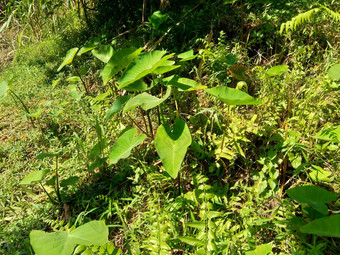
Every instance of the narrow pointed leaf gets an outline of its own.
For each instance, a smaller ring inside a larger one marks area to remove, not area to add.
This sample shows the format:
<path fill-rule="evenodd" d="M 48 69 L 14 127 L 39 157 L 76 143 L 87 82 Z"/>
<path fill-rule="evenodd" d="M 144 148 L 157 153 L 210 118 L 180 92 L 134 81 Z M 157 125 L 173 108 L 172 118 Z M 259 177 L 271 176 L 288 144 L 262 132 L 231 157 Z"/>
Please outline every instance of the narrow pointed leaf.
<path fill-rule="evenodd" d="M 192 141 L 191 135 L 189 129 L 186 124 L 185 121 L 180 119 L 181 120 L 176 120 L 175 125 L 173 131 L 170 131 L 169 126 L 165 125 L 161 125 L 158 129 L 154 141 L 157 152 L 161 159 L 164 167 L 167 172 L 172 178 L 176 178 L 180 169 L 182 163 L 184 159 L 187 149 L 190 145 Z"/>
<path fill-rule="evenodd" d="M 254 98 L 246 93 L 242 91 L 224 86 L 220 86 L 209 89 L 204 90 L 209 94 L 210 94 L 216 97 L 223 102 L 228 104 L 231 105 L 253 105 L 262 104 L 262 101 Z"/>
<path fill-rule="evenodd" d="M 126 67 L 127 67 L 134 58 L 139 55 L 142 50 L 142 48 L 137 49 L 135 48 L 127 48 L 118 51 L 114 53 L 108 62 L 105 66 L 101 74 L 104 84 L 106 84 L 113 76 Z"/>
<path fill-rule="evenodd" d="M 108 228 L 105 224 L 104 221 L 91 221 L 81 226 L 70 232 L 69 236 L 73 241 L 75 243 L 89 246 L 90 245 L 96 245 L 101 246 L 107 243 L 108 241 Z"/>
<path fill-rule="evenodd" d="M 300 228 L 301 233 L 316 234 L 314 235 L 333 237 L 340 238 L 340 214 L 335 214 L 337 215 L 333 215 L 321 218 L 313 221 Z"/>
<path fill-rule="evenodd" d="M 68 51 L 67 52 L 63 62 L 62 63 L 59 67 L 57 71 L 59 72 L 63 67 L 72 63 L 75 56 L 78 50 L 78 48 L 73 48 Z"/>
<path fill-rule="evenodd" d="M 146 93 L 143 93 L 136 96 L 132 98 L 128 101 L 124 107 L 123 112 L 124 113 L 125 113 L 130 110 L 134 109 L 139 106 L 141 106 L 144 110 L 148 110 L 153 108 L 157 106 L 166 100 L 170 95 L 171 91 L 171 87 L 170 86 L 167 90 L 167 91 L 163 98 L 158 98 Z"/>
<path fill-rule="evenodd" d="M 98 49 L 95 49 L 91 51 L 94 56 L 100 60 L 105 63 L 109 63 L 108 62 L 112 56 L 113 56 L 114 52 L 113 48 L 109 45 L 104 45 Z"/>
<path fill-rule="evenodd" d="M 114 164 L 118 162 L 120 159 L 127 158 L 130 154 L 132 149 L 140 144 L 146 137 L 145 135 L 140 135 L 136 136 L 137 132 L 138 131 L 134 128 L 123 133 L 116 141 L 113 146 L 109 155 L 109 160 L 110 164 Z"/>
<path fill-rule="evenodd" d="M 176 56 L 181 59 L 180 62 L 183 62 L 191 60 L 196 58 L 197 56 L 198 55 L 194 55 L 194 53 L 192 49 L 191 50 L 184 52 Z"/>
<path fill-rule="evenodd" d="M 79 51 L 77 55 L 80 56 L 85 53 L 92 50 L 98 46 L 101 42 L 102 41 L 102 37 L 98 37 L 94 38 L 87 42 Z"/>

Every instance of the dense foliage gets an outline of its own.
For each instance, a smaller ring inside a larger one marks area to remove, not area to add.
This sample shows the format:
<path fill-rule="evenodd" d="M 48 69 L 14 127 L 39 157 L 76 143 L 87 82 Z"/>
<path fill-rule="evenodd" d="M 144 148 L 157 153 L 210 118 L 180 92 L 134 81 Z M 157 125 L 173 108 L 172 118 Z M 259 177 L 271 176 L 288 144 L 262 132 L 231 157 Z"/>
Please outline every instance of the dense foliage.
<path fill-rule="evenodd" d="M 206 0 L 198 1 L 44 0 L 6 1 L 0 2 L 0 175 L 0 254 L 267 254 L 339 254 L 340 223 L 339 210 L 339 159 L 340 128 L 339 124 L 340 48 L 340 4 L 336 1 Z"/>

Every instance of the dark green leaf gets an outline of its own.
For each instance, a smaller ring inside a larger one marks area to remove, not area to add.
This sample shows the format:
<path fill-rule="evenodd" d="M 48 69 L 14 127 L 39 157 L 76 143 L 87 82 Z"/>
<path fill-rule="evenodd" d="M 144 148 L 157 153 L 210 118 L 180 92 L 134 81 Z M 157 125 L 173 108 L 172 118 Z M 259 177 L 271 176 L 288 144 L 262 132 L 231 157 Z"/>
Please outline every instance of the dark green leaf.
<path fill-rule="evenodd" d="M 40 171 L 35 171 L 27 175 L 20 183 L 21 184 L 28 185 L 32 183 L 38 182 L 44 179 L 49 172 L 49 170 L 42 170 Z"/>
<path fill-rule="evenodd" d="M 321 218 L 313 221 L 300 228 L 301 233 L 316 234 L 314 235 L 333 237 L 340 238 L 340 214 L 335 214 L 337 215 L 333 215 Z"/>
<path fill-rule="evenodd" d="M 112 106 L 107 112 L 106 117 L 106 121 L 107 121 L 111 118 L 113 114 L 117 113 L 122 110 L 125 103 L 130 99 L 132 95 L 125 95 L 120 97 L 116 100 L 115 101 Z"/>

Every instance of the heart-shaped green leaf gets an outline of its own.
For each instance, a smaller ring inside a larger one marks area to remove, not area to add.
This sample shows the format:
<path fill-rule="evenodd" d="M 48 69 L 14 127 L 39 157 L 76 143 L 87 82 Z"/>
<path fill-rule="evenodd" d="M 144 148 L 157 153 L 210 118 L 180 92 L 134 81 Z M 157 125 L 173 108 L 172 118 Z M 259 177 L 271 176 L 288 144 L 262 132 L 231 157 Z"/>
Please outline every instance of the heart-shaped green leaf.
<path fill-rule="evenodd" d="M 254 98 L 246 93 L 242 91 L 224 86 L 220 86 L 209 89 L 204 90 L 209 94 L 210 94 L 216 97 L 223 102 L 228 104 L 231 105 L 253 105 L 262 104 L 262 101 Z"/>
<path fill-rule="evenodd" d="M 115 164 L 121 159 L 127 158 L 130 154 L 132 149 L 140 144 L 146 137 L 145 135 L 140 135 L 136 136 L 137 132 L 137 129 L 133 128 L 125 132 L 117 139 L 112 148 L 109 155 L 109 160 L 110 164 Z"/>
<path fill-rule="evenodd" d="M 0 98 L 4 97 L 4 95 L 5 97 L 9 89 L 9 86 L 7 81 L 2 81 L 0 84 Z"/>
<path fill-rule="evenodd" d="M 36 255 L 71 255 L 75 247 L 79 244 L 87 246 L 94 245 L 102 246 L 108 242 L 108 229 L 103 221 L 92 221 L 81 226 L 77 228 L 72 231 L 61 231 L 53 233 L 48 233 L 43 231 L 33 230 L 30 234 L 30 242 Z"/>
<path fill-rule="evenodd" d="M 331 78 L 333 80 L 339 80 L 340 78 L 340 64 L 336 64 L 332 66 L 327 72 L 327 73 L 330 79 Z"/>
<path fill-rule="evenodd" d="M 103 39 L 103 37 L 101 36 L 94 38 L 88 41 L 79 51 L 77 55 L 80 56 L 85 53 L 92 50 L 98 46 L 101 42 Z"/>
<path fill-rule="evenodd" d="M 158 154 L 159 155 L 165 169 L 172 178 L 176 178 L 180 169 L 182 163 L 184 159 L 187 149 L 190 145 L 192 141 L 191 135 L 189 129 L 186 124 L 184 120 L 178 118 L 175 123 L 172 133 L 168 125 L 161 125 L 158 129 L 156 134 L 154 143 Z"/>
<path fill-rule="evenodd" d="M 325 215 L 327 215 L 328 211 L 328 209 L 326 205 L 325 204 L 333 201 L 336 200 L 337 196 L 336 194 L 328 191 L 317 186 L 307 185 L 309 186 L 300 186 L 287 190 L 287 192 L 288 196 L 300 203 L 307 203 L 313 208 L 319 212 Z"/>
<path fill-rule="evenodd" d="M 166 100 L 170 95 L 171 91 L 171 87 L 168 87 L 167 91 L 163 98 L 158 98 L 146 93 L 143 93 L 136 96 L 132 98 L 128 101 L 124 107 L 123 112 L 124 113 L 125 113 L 130 110 L 134 109 L 139 106 L 141 106 L 144 110 L 148 110 L 153 108 L 157 106 Z"/>
<path fill-rule="evenodd" d="M 300 228 L 300 231 L 303 233 L 313 234 L 321 236 L 326 236 L 340 238 L 340 214 L 335 214 L 337 215 L 333 215 L 326 217 L 321 218 L 313 221 Z"/>
<path fill-rule="evenodd" d="M 202 85 L 194 80 L 186 78 L 183 78 L 177 75 L 175 75 L 168 77 L 163 79 L 163 80 L 166 85 L 170 85 L 179 88 L 180 91 L 189 91 L 205 89 L 208 87 Z"/>
<path fill-rule="evenodd" d="M 277 66 L 271 67 L 267 72 L 268 75 L 271 76 L 277 76 L 282 74 L 288 71 L 289 71 L 289 69 L 288 65 L 279 65 Z"/>
<path fill-rule="evenodd" d="M 128 48 L 120 50 L 114 53 L 108 62 L 105 66 L 101 74 L 104 84 L 106 84 L 113 76 L 126 67 L 127 67 L 134 58 L 139 55 L 142 50 L 142 48 L 137 49 L 132 47 L 133 48 Z"/>
<path fill-rule="evenodd" d="M 108 62 L 112 56 L 113 56 L 114 52 L 113 48 L 109 45 L 104 45 L 99 48 L 100 49 L 95 49 L 91 51 L 94 56 L 100 60 L 105 63 L 109 63 Z"/>
<path fill-rule="evenodd" d="M 161 11 L 157 11 L 153 13 L 148 19 L 151 24 L 151 27 L 156 30 L 158 30 L 159 26 L 168 18 L 168 15 L 166 14 L 162 14 Z"/>
<path fill-rule="evenodd" d="M 128 65 L 122 76 L 120 80 L 120 84 L 119 88 L 122 89 L 132 83 L 151 73 L 153 73 L 156 68 L 163 65 L 169 58 L 173 56 L 173 54 L 163 57 L 166 53 L 166 51 L 151 51 L 138 56 Z"/>
<path fill-rule="evenodd" d="M 19 184 L 28 185 L 32 183 L 38 182 L 44 179 L 49 172 L 49 170 L 40 170 L 38 171 L 34 171 L 26 176 Z"/>
<path fill-rule="evenodd" d="M 57 71 L 59 72 L 63 67 L 72 63 L 75 56 L 78 51 L 79 48 L 73 48 L 69 50 L 68 50 L 64 59 L 62 63 L 59 67 Z"/>

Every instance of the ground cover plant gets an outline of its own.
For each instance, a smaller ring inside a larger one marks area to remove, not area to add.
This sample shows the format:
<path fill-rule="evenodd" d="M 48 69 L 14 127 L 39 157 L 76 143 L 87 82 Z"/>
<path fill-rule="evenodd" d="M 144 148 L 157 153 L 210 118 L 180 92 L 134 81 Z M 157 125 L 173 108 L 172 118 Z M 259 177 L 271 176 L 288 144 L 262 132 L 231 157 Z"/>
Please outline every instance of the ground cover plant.
<path fill-rule="evenodd" d="M 9 54 L 0 70 L 0 196 L 0 253 L 9 254 L 338 254 L 340 233 L 339 202 L 339 88 L 340 82 L 339 3 L 332 1 L 190 1 L 136 1 L 134 7 L 126 1 L 6 1 L 0 4 L 1 18 L 1 54 Z M 45 21 L 36 23 L 43 16 Z"/>

